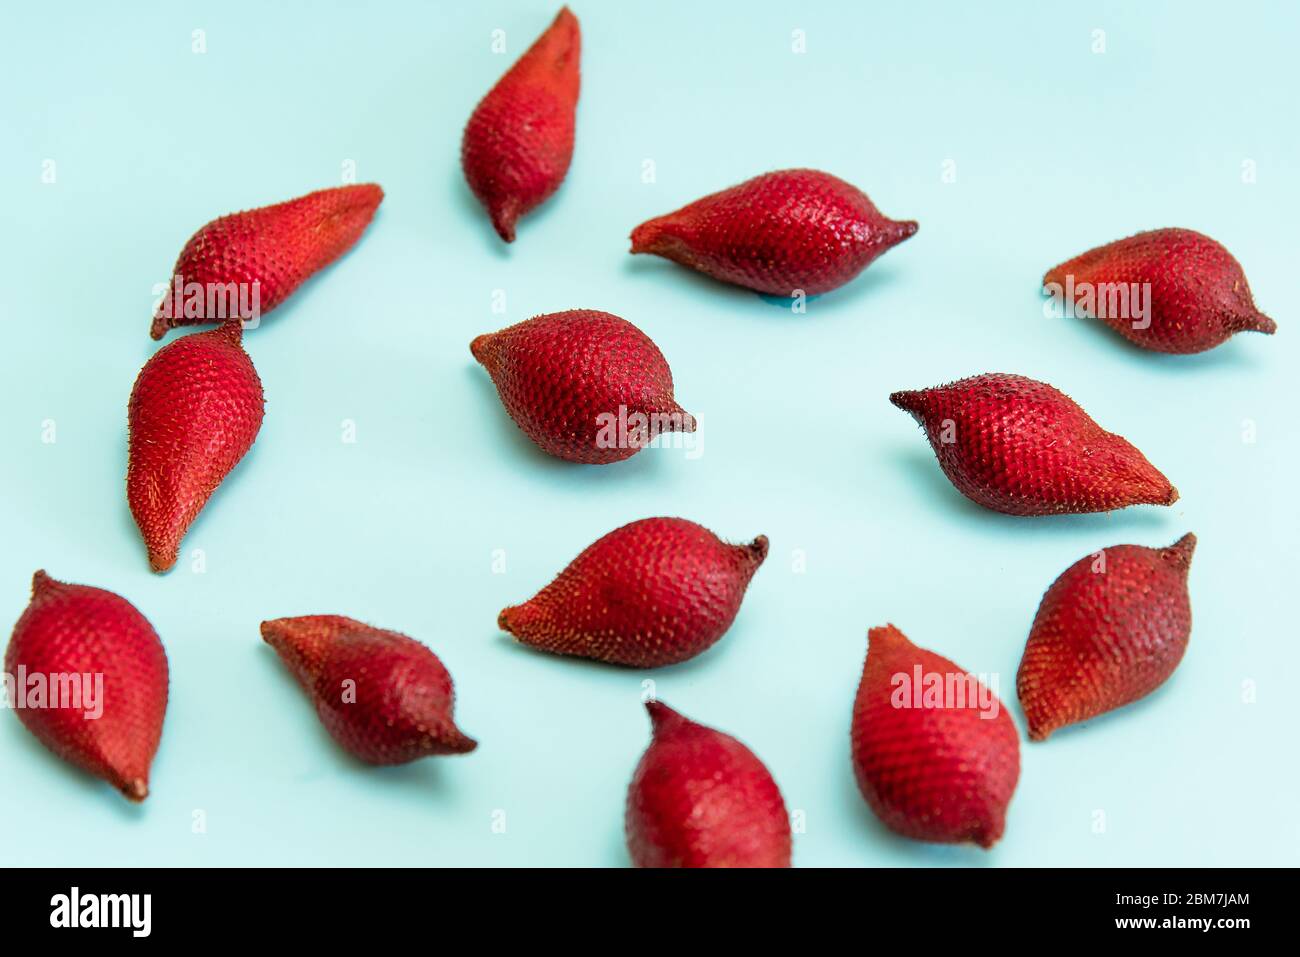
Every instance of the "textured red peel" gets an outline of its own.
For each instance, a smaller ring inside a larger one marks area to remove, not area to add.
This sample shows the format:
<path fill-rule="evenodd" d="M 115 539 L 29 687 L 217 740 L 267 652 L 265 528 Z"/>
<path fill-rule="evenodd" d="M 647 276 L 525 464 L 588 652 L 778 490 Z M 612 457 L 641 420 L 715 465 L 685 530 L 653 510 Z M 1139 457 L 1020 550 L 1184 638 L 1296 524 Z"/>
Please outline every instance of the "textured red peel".
<path fill-rule="evenodd" d="M 943 471 L 956 488 L 973 501 L 1000 512 L 1019 516 L 1106 511 L 1137 504 L 1170 505 L 1178 499 L 1178 491 L 1127 439 L 1102 429 L 1070 398 L 1048 384 L 1017 375 L 989 373 L 929 389 L 894 392 L 890 403 L 912 414 L 925 431 Z"/>
<path fill-rule="evenodd" d="M 495 230 L 505 242 L 514 242 L 516 220 L 535 208 L 557 191 L 569 168 L 574 146 L 576 104 L 579 96 L 580 27 L 575 16 L 564 6 L 550 26 L 485 96 L 469 119 L 462 138 L 462 167 L 469 186 L 488 212 Z"/>
<path fill-rule="evenodd" d="M 676 211 L 640 224 L 631 234 L 631 252 L 655 254 L 724 281 L 768 294 L 788 296 L 801 289 L 807 296 L 827 292 L 849 282 L 884 252 L 913 235 L 918 227 L 915 221 L 893 221 L 882 215 L 863 192 L 836 177 L 816 170 L 794 169 L 765 174 L 699 200 Z"/>
<path fill-rule="evenodd" d="M 458 729 L 453 719 L 454 691 L 451 676 L 432 650 L 400 633 L 378 629 L 342 616 L 319 615 L 263 621 L 260 630 L 265 641 L 273 647 L 315 704 L 318 716 L 332 737 L 359 760 L 376 765 L 403 764 L 425 756 L 469 753 L 477 743 Z"/>
<path fill-rule="evenodd" d="M 337 260 L 358 241 L 373 217 L 385 194 L 377 184 L 360 184 L 321 190 L 283 203 L 224 216 L 205 225 L 191 237 L 178 258 L 168 292 L 155 311 L 150 332 L 153 339 L 161 339 L 169 328 L 226 321 L 234 313 L 209 314 L 210 307 L 220 310 L 216 300 L 209 302 L 207 294 L 212 288 L 235 284 L 251 302 L 252 283 L 258 283 L 258 315 L 265 315 L 289 297 L 308 277 Z M 188 296 L 178 303 L 173 293 L 177 282 L 184 288 L 196 283 L 204 294 L 198 316 L 187 314 Z"/>
<path fill-rule="evenodd" d="M 158 573 L 174 567 L 185 532 L 221 482 L 253 445 L 263 418 L 264 399 L 260 380 L 241 342 L 241 323 L 232 321 L 219 328 L 182 337 L 161 348 L 142 368 L 133 388 L 128 411 L 129 447 L 127 482 L 127 501 L 148 549 L 150 565 Z"/>
<path fill-rule="evenodd" d="M 1061 574 L 1045 593 L 1034 621 L 1017 676 L 1017 689 L 1032 740 L 1044 740 L 1056 730 L 1120 708 L 1150 694 L 1169 678 L 1185 654 L 1190 637 L 1191 613 L 1187 579 L 1196 538 L 1190 533 L 1165 549 L 1121 544 L 1084 557 Z"/>
<path fill-rule="evenodd" d="M 653 518 L 633 522 L 607 534 L 582 552 L 555 580 L 528 602 L 502 610 L 498 619 L 499 627 L 526 645 L 555 654 L 583 657 L 634 667 L 656 667 L 690 659 L 710 647 L 731 627 L 750 580 L 767 555 L 768 539 L 761 535 L 748 545 L 729 545 L 701 526 L 681 518 Z"/>
<path fill-rule="evenodd" d="M 615 315 L 591 310 L 572 310 L 535 317 L 495 333 L 480 335 L 469 344 L 472 355 L 489 373 L 512 420 L 545 452 L 570 461 L 589 464 L 608 464 L 629 458 L 663 432 L 694 432 L 696 421 L 674 400 L 672 372 L 658 347 L 640 329 Z"/>
<path fill-rule="evenodd" d="M 1196 353 L 1216 347 L 1238 332 L 1249 331 L 1273 334 L 1277 324 L 1257 309 L 1240 264 L 1221 244 L 1209 237 L 1189 229 L 1169 228 L 1144 232 L 1092 249 L 1047 271 L 1043 286 L 1055 285 L 1063 301 L 1073 288 L 1075 304 L 1139 346 L 1154 351 L 1183 354 Z M 1103 295 L 1105 289 L 1141 290 L 1150 289 L 1150 315 L 1138 316 L 1131 304 L 1126 310 L 1116 298 L 1114 309 Z M 1088 310 L 1084 290 L 1093 290 L 1093 308 Z"/>
<path fill-rule="evenodd" d="M 851 730 L 852 760 L 859 787 L 867 803 L 886 826 L 905 837 L 926 841 L 952 843 L 972 842 L 984 848 L 991 847 L 1004 832 L 1006 812 L 1019 777 L 1019 738 L 1010 716 L 988 689 L 946 658 L 916 647 L 893 624 L 869 629 L 869 648 L 854 706 Z M 898 697 L 901 677 L 912 681 L 919 668 L 922 675 L 970 678 L 965 687 L 972 690 L 964 700 L 947 700 L 918 707 L 912 695 Z"/>
<path fill-rule="evenodd" d="M 16 624 L 5 654 L 5 673 L 52 676 L 81 676 L 84 691 L 79 702 L 45 701 L 42 705 L 14 708 L 19 719 L 46 747 L 61 758 L 106 781 L 132 801 L 143 801 L 147 795 L 150 766 L 160 741 L 168 694 L 168 667 L 165 651 L 151 625 L 132 604 L 115 594 L 95 587 L 58 582 L 41 570 L 33 576 L 31 602 Z M 97 690 L 99 715 L 93 719 L 86 680 L 103 683 Z"/>
<path fill-rule="evenodd" d="M 635 867 L 789 867 L 791 862 L 792 840 L 789 818 L 780 792 L 768 769 L 747 747 L 733 737 L 691 721 L 660 702 L 650 701 L 645 705 L 652 721 L 653 739 L 639 763 L 628 790 L 625 819 L 627 846 Z"/>

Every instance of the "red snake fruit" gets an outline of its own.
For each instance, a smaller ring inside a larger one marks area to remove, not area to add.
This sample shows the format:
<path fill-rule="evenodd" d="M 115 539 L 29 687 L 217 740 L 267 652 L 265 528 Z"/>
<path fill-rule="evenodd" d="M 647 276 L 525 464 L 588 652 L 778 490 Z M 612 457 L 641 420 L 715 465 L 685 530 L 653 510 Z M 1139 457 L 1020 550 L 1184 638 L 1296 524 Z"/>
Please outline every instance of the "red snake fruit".
<path fill-rule="evenodd" d="M 180 326 L 221 323 L 230 318 L 252 319 L 269 312 L 285 300 L 310 276 L 337 260 L 356 243 L 369 224 L 385 194 L 377 184 L 360 184 L 320 190 L 283 203 L 228 215 L 206 224 L 188 240 L 177 261 L 168 290 L 155 310 L 150 335 L 160 340 L 168 329 Z M 256 305 L 256 315 L 245 315 L 236 307 Z"/>
<path fill-rule="evenodd" d="M 5 656 L 5 671 L 14 681 L 10 703 L 25 726 L 54 754 L 113 785 L 130 800 L 141 801 L 147 796 L 150 767 L 160 741 L 168 694 L 168 664 L 164 649 L 152 626 L 132 604 L 112 592 L 84 585 L 64 584 L 37 570 L 33 578 L 31 601 L 15 626 Z"/>
<path fill-rule="evenodd" d="M 1019 737 L 1010 716 L 985 685 L 947 659 L 913 645 L 895 626 L 870 628 L 869 647 L 853 711 L 851 734 L 852 759 L 860 790 L 873 811 L 886 826 L 900 835 L 918 840 L 948 843 L 972 842 L 984 848 L 991 847 L 1003 834 L 1007 809 L 1019 777 Z"/>
<path fill-rule="evenodd" d="M 631 252 L 656 254 L 725 282 L 776 296 L 792 296 L 798 289 L 808 296 L 832 291 L 853 279 L 880 255 L 917 232 L 916 221 L 893 221 L 882 215 L 863 192 L 835 176 L 815 170 L 793 169 L 763 174 L 642 224 L 631 233 Z"/>
<path fill-rule="evenodd" d="M 672 372 L 657 346 L 636 326 L 610 313 L 588 310 L 573 310 L 534 317 L 500 331 L 479 336 L 470 343 L 471 352 L 492 377 L 505 409 L 522 430 L 545 452 L 570 461 L 591 464 L 606 464 L 629 458 L 664 432 L 694 432 L 696 422 L 674 401 Z"/>
<path fill-rule="evenodd" d="M 628 790 L 624 829 L 633 865 L 648 868 L 790 867 L 792 844 L 790 820 L 780 792 L 768 769 L 744 744 L 729 735 L 691 721 L 656 700 L 646 704 L 653 726 L 653 740 L 641 759 Z"/>
<path fill-rule="evenodd" d="M 1196 537 L 1190 533 L 1165 549 L 1120 544 L 1083 558 L 1064 571 L 1045 593 L 1035 618 L 1018 672 L 1017 689 L 1032 740 L 1043 740 L 1059 728 L 1087 720 L 1143 698 L 1165 683 L 1180 662 L 1190 641 L 1191 615 L 1187 579 Z"/>
<path fill-rule="evenodd" d="M 928 389 L 894 392 L 889 401 L 912 414 L 925 431 L 943 471 L 955 487 L 974 502 L 996 511 L 1020 516 L 1107 511 L 1137 504 L 1171 505 L 1179 497 L 1176 489 L 1137 449 L 1122 437 L 1104 430 L 1070 398 L 1048 384 L 1017 375 L 989 373 Z"/>
<path fill-rule="evenodd" d="M 1219 242 L 1189 229 L 1169 228 L 1144 232 L 1092 249 L 1049 270 L 1043 284 L 1064 305 L 1071 304 L 1078 312 L 1096 317 L 1140 347 L 1166 353 L 1199 353 L 1219 345 L 1237 332 L 1252 331 L 1273 334 L 1277 324 L 1257 309 L 1240 264 Z"/>
<path fill-rule="evenodd" d="M 143 536 L 153 571 L 164 572 L 175 565 L 183 535 L 220 483 L 251 447 L 261 426 L 264 402 L 261 382 L 241 343 L 241 324 L 233 320 L 217 329 L 191 334 L 171 342 L 152 356 L 141 370 L 133 389 L 128 409 L 129 445 L 126 499 Z"/>
<path fill-rule="evenodd" d="M 584 550 L 555 580 L 527 602 L 502 610 L 497 625 L 523 643 L 542 651 L 643 668 L 672 664 L 694 657 L 713 645 L 731 626 L 751 578 L 768 553 L 768 538 L 761 535 L 748 545 L 729 545 L 697 523 L 678 518 L 653 518 L 636 521 L 612 531 Z"/>
<path fill-rule="evenodd" d="M 516 220 L 545 201 L 558 189 L 568 170 L 574 149 L 575 115 L 579 91 L 580 31 L 577 18 L 564 6 L 551 25 L 483 98 L 469 119 L 462 140 L 462 166 L 469 187 L 487 210 L 497 234 L 506 242 L 514 241 Z"/>
<path fill-rule="evenodd" d="M 263 639 L 272 646 L 314 702 L 319 719 L 336 742 L 359 760 L 374 765 L 397 765 L 432 755 L 462 754 L 474 750 L 477 743 L 459 730 L 453 720 L 453 679 L 433 652 L 418 642 L 397 632 L 382 630 L 342 616 L 318 615 L 267 620 L 260 625 Z"/>

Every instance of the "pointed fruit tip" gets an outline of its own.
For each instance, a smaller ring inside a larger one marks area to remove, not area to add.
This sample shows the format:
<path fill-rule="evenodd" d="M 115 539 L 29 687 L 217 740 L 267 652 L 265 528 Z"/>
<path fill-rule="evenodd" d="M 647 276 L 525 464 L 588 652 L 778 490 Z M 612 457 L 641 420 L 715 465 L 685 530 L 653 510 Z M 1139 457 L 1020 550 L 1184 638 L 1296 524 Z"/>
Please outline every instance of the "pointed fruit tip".
<path fill-rule="evenodd" d="M 1244 331 L 1252 331 L 1270 335 L 1276 334 L 1277 329 L 1277 324 L 1273 319 L 1261 312 L 1257 311 L 1244 327 Z"/>
<path fill-rule="evenodd" d="M 33 576 L 31 586 L 32 595 L 35 596 L 44 592 L 48 589 L 59 584 L 55 579 L 48 575 L 44 569 L 38 569 Z"/>
<path fill-rule="evenodd" d="M 912 220 L 907 221 L 891 221 L 892 242 L 895 244 L 903 242 L 916 234 L 919 228 L 919 222 Z"/>
<path fill-rule="evenodd" d="M 681 715 L 657 699 L 650 699 L 644 703 L 651 720 L 653 731 L 657 733 L 671 723 L 682 719 Z"/>
<path fill-rule="evenodd" d="M 164 336 L 170 327 L 168 320 L 162 314 L 161 305 L 154 315 L 149 333 L 151 338 L 156 341 L 161 340 Z"/>
<path fill-rule="evenodd" d="M 1166 549 L 1166 553 L 1183 565 L 1189 566 L 1197 544 L 1197 539 L 1195 535 L 1189 532 Z"/>
<path fill-rule="evenodd" d="M 133 802 L 143 802 L 147 797 L 149 792 L 147 782 L 144 778 L 138 777 L 124 781 L 118 788 L 123 795 Z"/>
<path fill-rule="evenodd" d="M 661 219 L 653 219 L 645 222 L 635 228 L 630 235 L 631 247 L 630 254 L 646 254 L 655 252 L 657 242 L 662 232 Z"/>
<path fill-rule="evenodd" d="M 909 412 L 915 412 L 919 405 L 918 399 L 921 393 L 917 390 L 902 390 L 890 394 L 889 399 L 890 403 L 896 407 Z"/>
<path fill-rule="evenodd" d="M 756 566 L 761 565 L 768 555 L 769 547 L 769 538 L 764 534 L 760 534 L 750 543 L 744 547 L 752 563 Z"/>
<path fill-rule="evenodd" d="M 496 334 L 492 333 L 486 333 L 478 336 L 473 339 L 470 344 L 470 351 L 474 358 L 482 365 L 487 366 L 487 348 L 492 338 Z"/>
<path fill-rule="evenodd" d="M 478 742 L 457 729 L 454 733 L 455 737 L 444 745 L 450 754 L 466 754 L 472 752 L 477 748 Z"/>
<path fill-rule="evenodd" d="M 911 644 L 904 634 L 895 626 L 891 622 L 884 625 L 870 628 L 868 632 L 869 649 L 881 644 L 900 642 Z"/>
<path fill-rule="evenodd" d="M 499 630 L 507 633 L 517 638 L 520 637 L 517 631 L 517 619 L 520 609 L 524 606 L 510 606 L 503 609 L 499 614 L 497 622 Z"/>
<path fill-rule="evenodd" d="M 512 243 L 516 236 L 515 226 L 519 215 L 516 201 L 511 199 L 489 208 L 489 213 L 492 224 L 499 237 L 506 243 Z"/>

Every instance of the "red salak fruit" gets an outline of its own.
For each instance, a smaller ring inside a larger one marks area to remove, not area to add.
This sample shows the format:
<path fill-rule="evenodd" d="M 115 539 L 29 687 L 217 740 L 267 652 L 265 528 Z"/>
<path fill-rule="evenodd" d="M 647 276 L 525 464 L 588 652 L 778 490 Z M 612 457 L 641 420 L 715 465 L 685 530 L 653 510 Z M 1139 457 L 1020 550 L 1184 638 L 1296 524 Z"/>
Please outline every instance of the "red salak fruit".
<path fill-rule="evenodd" d="M 708 649 L 727 631 L 737 614 L 750 579 L 768 553 L 768 538 L 761 535 L 748 545 L 730 545 L 696 523 L 680 518 L 652 518 L 636 521 L 612 531 L 585 549 L 554 581 L 526 603 L 504 609 L 499 615 L 498 626 L 526 645 L 556 654 L 577 656 L 634 667 L 656 667 L 687 660 Z"/>
<path fill-rule="evenodd" d="M 1099 319 L 1140 347 L 1167 353 L 1198 353 L 1217 346 L 1241 330 L 1274 334 L 1277 323 L 1256 308 L 1240 263 L 1220 244 L 1206 235 L 1187 229 L 1171 228 L 1143 232 L 1090 250 L 1047 271 L 1043 286 L 1054 284 L 1062 302 L 1070 298 L 1079 309 Z M 1149 283 L 1149 316 L 1139 316 L 1132 296 Z M 1129 292 L 1128 309 L 1110 293 Z"/>
<path fill-rule="evenodd" d="M 1187 579 L 1196 537 L 1190 533 L 1165 549 L 1120 544 L 1083 558 L 1068 568 L 1046 591 L 1035 617 L 1018 673 L 1017 688 L 1032 740 L 1044 740 L 1055 730 L 1114 710 L 1148 695 L 1168 679 L 1184 656 L 1192 627 Z"/>
<path fill-rule="evenodd" d="M 718 279 L 771 295 L 791 296 L 797 289 L 808 295 L 826 293 L 852 280 L 880 255 L 916 233 L 916 221 L 893 221 L 882 215 L 864 193 L 839 178 L 817 170 L 795 169 L 764 174 L 696 201 L 676 211 L 641 224 L 631 233 L 632 253 L 653 253 Z"/>
<path fill-rule="evenodd" d="M 150 766 L 160 742 L 168 695 L 168 664 L 164 649 L 152 626 L 132 604 L 112 592 L 84 585 L 64 584 L 37 570 L 33 578 L 31 602 L 15 626 L 5 656 L 5 672 L 13 677 L 15 694 L 25 694 L 26 702 L 11 702 L 23 724 L 55 755 L 107 781 L 133 802 L 147 797 Z M 32 699 L 38 674 L 45 689 L 39 702 Z"/>
<path fill-rule="evenodd" d="M 789 817 L 777 785 L 767 768 L 744 744 L 729 735 L 691 721 L 656 700 L 646 704 L 653 726 L 653 740 L 641 759 L 629 787 L 624 828 L 633 865 L 646 868 L 790 867 L 793 842 Z"/>
<path fill-rule="evenodd" d="M 242 331 L 239 321 L 231 321 L 219 328 L 182 337 L 157 351 L 142 368 L 133 388 L 129 406 L 128 504 L 147 546 L 151 567 L 158 572 L 168 571 L 177 560 L 182 537 L 217 487 L 251 447 L 262 424 L 264 402 L 261 382 L 241 342 Z"/>
<path fill-rule="evenodd" d="M 1019 778 L 1019 738 L 1012 719 L 996 697 L 982 683 L 949 660 L 912 644 L 894 625 L 890 624 L 869 630 L 869 648 L 855 702 L 851 730 L 852 759 L 860 791 L 881 822 L 900 835 L 919 840 L 948 843 L 971 842 L 988 849 L 1003 835 L 1007 808 Z"/>
<path fill-rule="evenodd" d="M 313 700 L 319 718 L 334 740 L 359 760 L 374 765 L 398 765 L 431 755 L 463 754 L 475 750 L 476 742 L 461 732 L 453 721 L 454 692 L 452 678 L 442 663 L 427 647 L 400 633 L 375 628 L 343 616 L 321 615 L 277 619 L 261 623 L 261 632 Z"/>
<path fill-rule="evenodd" d="M 178 259 L 168 291 L 155 309 L 150 336 L 160 340 L 170 327 L 224 322 L 228 318 L 254 319 L 236 312 L 233 303 L 252 303 L 255 282 L 257 315 L 266 314 L 286 299 L 311 275 L 338 259 L 360 239 L 385 195 L 377 184 L 360 184 L 320 190 L 283 203 L 224 216 L 205 225 L 189 239 Z M 186 294 L 186 288 L 201 288 L 201 298 Z"/>
<path fill-rule="evenodd" d="M 1179 497 L 1176 488 L 1125 438 L 1102 429 L 1074 401 L 1050 385 L 1019 375 L 988 373 L 929 389 L 894 392 L 889 401 L 910 413 L 925 430 L 943 471 L 960 492 L 979 504 L 996 511 L 1016 515 L 1098 512 L 1139 504 L 1171 505 Z"/>
<path fill-rule="evenodd" d="M 483 98 L 469 119 L 462 139 L 462 167 L 470 188 L 489 213 L 494 228 L 505 242 L 514 241 L 516 220 L 538 206 L 557 190 L 569 169 L 574 147 L 576 105 L 579 94 L 580 29 L 577 18 L 564 6 L 551 25 Z"/>
<path fill-rule="evenodd" d="M 566 460 L 590 464 L 606 464 L 629 458 L 663 432 L 694 431 L 696 422 L 673 398 L 673 379 L 668 364 L 654 342 L 632 323 L 608 313 L 590 310 L 571 310 L 534 317 L 495 333 L 480 335 L 470 343 L 471 352 L 492 377 L 506 410 L 524 432 L 544 451 Z"/>

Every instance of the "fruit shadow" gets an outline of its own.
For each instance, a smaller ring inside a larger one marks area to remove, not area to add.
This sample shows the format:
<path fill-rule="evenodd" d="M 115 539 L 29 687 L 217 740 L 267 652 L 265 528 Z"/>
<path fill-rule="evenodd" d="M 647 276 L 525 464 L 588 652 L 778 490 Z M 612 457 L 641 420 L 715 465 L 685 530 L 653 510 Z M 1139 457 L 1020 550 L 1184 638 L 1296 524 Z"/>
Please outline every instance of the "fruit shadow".
<path fill-rule="evenodd" d="M 492 442 L 497 446 L 509 449 L 509 455 L 523 467 L 538 469 L 565 476 L 565 481 L 582 482 L 594 482 L 632 476 L 647 475 L 656 468 L 655 461 L 663 449 L 643 449 L 625 460 L 602 465 L 577 463 L 558 458 L 543 451 L 519 428 L 506 412 L 491 378 L 480 365 L 467 366 L 466 374 L 474 381 L 491 424 L 485 426 L 495 432 Z"/>
<path fill-rule="evenodd" d="M 122 796 L 107 782 L 60 758 L 48 749 L 15 718 L 14 722 L 6 721 L 7 729 L 4 736 L 10 739 L 5 750 L 26 751 L 35 763 L 48 766 L 50 775 L 61 775 L 68 786 L 77 790 L 80 796 L 90 801 L 99 800 L 124 820 L 139 821 L 146 813 L 148 798 L 143 802 L 131 801 Z"/>
<path fill-rule="evenodd" d="M 441 764 L 443 758 L 467 757 L 473 755 L 432 756 L 415 760 L 403 765 L 377 766 L 361 761 L 343 749 L 329 734 L 315 713 L 310 698 L 285 666 L 273 648 L 262 642 L 257 653 L 264 657 L 265 665 L 276 673 L 276 680 L 285 698 L 297 700 L 303 726 L 311 725 L 313 735 L 319 739 L 324 766 L 312 773 L 313 777 L 334 772 L 351 776 L 360 775 L 382 779 L 387 787 L 400 787 L 414 790 L 423 798 L 440 793 L 445 787 L 446 773 Z"/>
<path fill-rule="evenodd" d="M 983 507 L 964 496 L 950 483 L 929 449 L 904 448 L 900 446 L 894 457 L 912 478 L 907 484 L 923 507 L 939 509 L 962 521 L 979 522 L 991 528 L 1024 533 L 1052 534 L 1058 531 L 1065 533 L 1084 530 L 1149 529 L 1167 528 L 1172 520 L 1176 525 L 1179 520 L 1176 513 L 1166 506 L 1133 506 L 1111 512 L 1033 516 L 1009 515 Z"/>
<path fill-rule="evenodd" d="M 643 254 L 631 256 L 624 266 L 625 271 L 634 276 L 662 274 L 664 282 L 679 282 L 693 294 L 716 299 L 725 299 L 757 316 L 778 321 L 808 321 L 824 314 L 828 316 L 857 306 L 863 298 L 878 294 L 880 290 L 897 282 L 899 273 L 895 267 L 874 265 L 846 285 L 826 293 L 806 297 L 806 313 L 794 313 L 791 308 L 793 301 L 789 296 L 773 296 L 723 282 L 697 271 L 657 256 Z"/>

